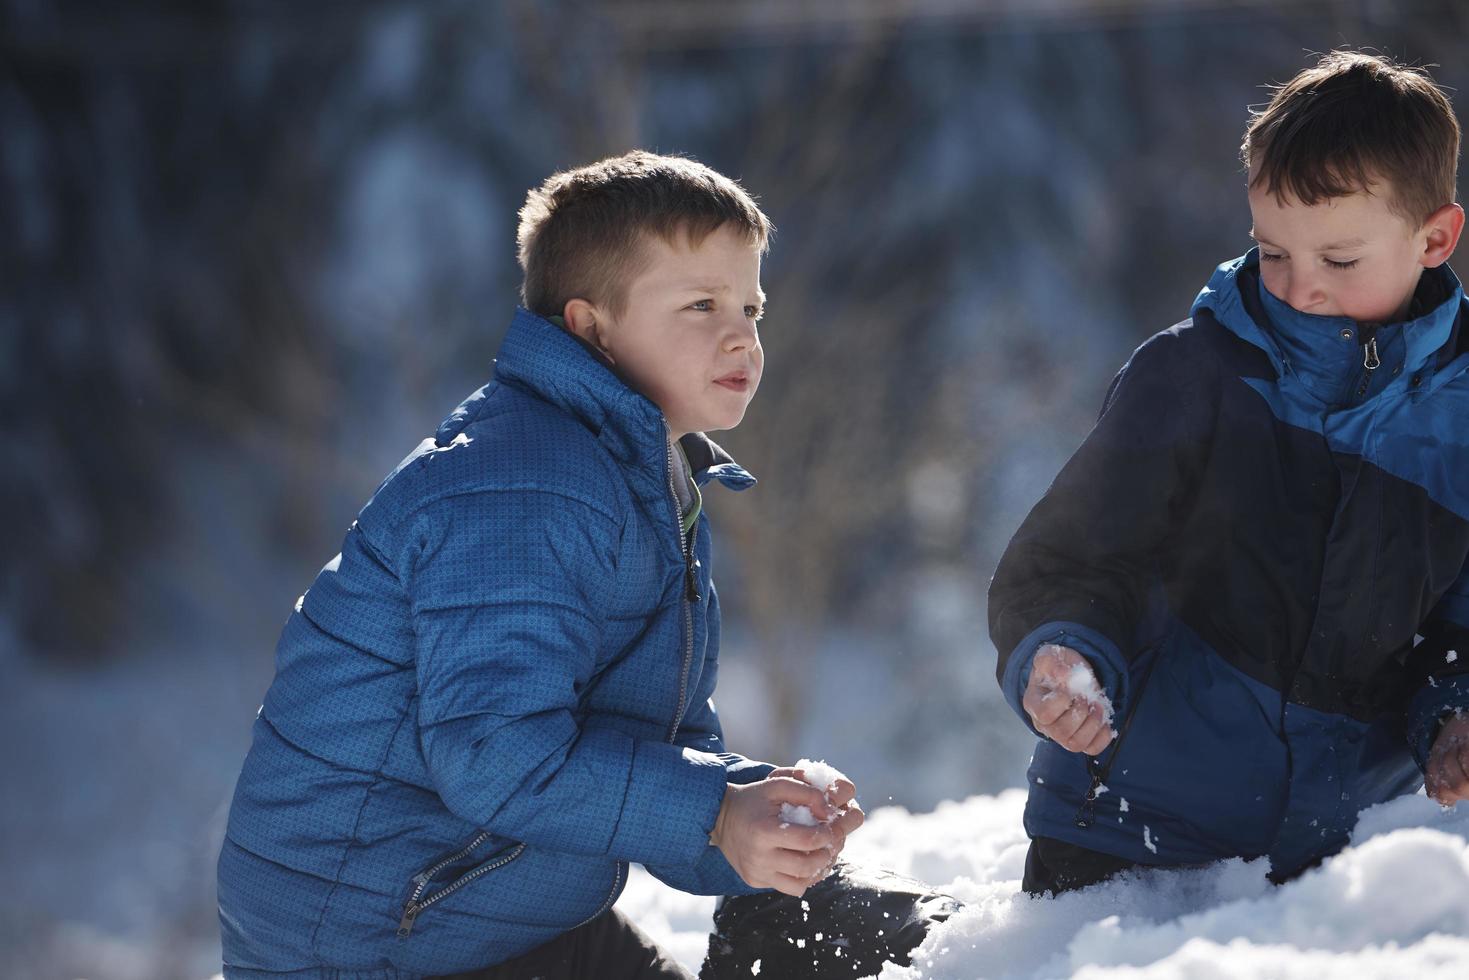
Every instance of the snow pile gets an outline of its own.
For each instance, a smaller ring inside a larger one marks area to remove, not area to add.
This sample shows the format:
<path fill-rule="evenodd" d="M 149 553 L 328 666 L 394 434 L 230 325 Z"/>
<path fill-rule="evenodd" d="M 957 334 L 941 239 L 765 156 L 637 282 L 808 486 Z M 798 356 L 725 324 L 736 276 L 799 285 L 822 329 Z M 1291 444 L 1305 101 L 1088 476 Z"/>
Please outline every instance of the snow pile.
<path fill-rule="evenodd" d="M 1202 870 L 1146 872 L 1054 899 L 1034 900 L 1018 892 L 1027 844 L 1021 825 L 1024 791 L 1011 791 L 942 804 L 930 814 L 911 814 L 899 808 L 878 809 L 848 844 L 846 857 L 925 880 L 963 901 L 967 908 L 930 934 L 910 967 L 887 966 L 879 980 L 942 980 L 1075 978 L 1318 978 L 1469 977 L 1469 803 L 1446 811 L 1424 796 L 1405 797 L 1363 813 L 1350 848 L 1297 880 L 1277 888 L 1266 883 L 1264 862 L 1225 861 Z M 679 895 L 639 871 L 618 906 L 696 972 L 706 946 L 714 900 Z"/>

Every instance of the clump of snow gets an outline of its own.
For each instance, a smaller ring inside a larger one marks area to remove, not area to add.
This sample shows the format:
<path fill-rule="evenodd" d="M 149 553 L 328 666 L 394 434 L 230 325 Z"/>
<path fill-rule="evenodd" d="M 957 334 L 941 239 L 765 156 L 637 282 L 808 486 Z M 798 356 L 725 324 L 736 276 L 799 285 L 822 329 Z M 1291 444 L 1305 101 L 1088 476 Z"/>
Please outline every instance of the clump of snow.
<path fill-rule="evenodd" d="M 830 791 L 838 780 L 848 779 L 844 773 L 822 760 L 815 761 L 802 758 L 793 768 L 799 770 L 804 781 L 821 790 L 830 803 Z M 780 819 L 785 823 L 807 826 L 814 826 L 820 823 L 808 806 L 787 804 L 782 803 L 780 810 Z"/>
<path fill-rule="evenodd" d="M 843 857 L 924 880 L 965 903 L 965 908 L 929 934 L 910 967 L 886 966 L 878 980 L 1048 980 L 1061 977 L 1100 980 L 1188 977 L 1233 980 L 1266 976 L 1304 980 L 1327 976 L 1362 978 L 1455 978 L 1469 977 L 1469 804 L 1446 809 L 1420 794 L 1371 808 L 1360 818 L 1351 847 L 1295 881 L 1276 887 L 1266 881 L 1266 861 L 1227 860 L 1201 869 L 1139 871 L 1076 893 L 1036 900 L 1018 890 L 1028 843 L 1021 825 L 1025 792 L 1009 789 L 998 795 L 940 804 L 932 813 L 915 814 L 893 807 L 876 810 L 848 843 Z M 618 906 L 693 971 L 698 971 L 706 945 L 713 900 L 679 894 L 638 872 Z"/>
<path fill-rule="evenodd" d="M 1458 654 L 1456 650 L 1448 650 L 1446 656 L 1446 662 L 1451 663 L 1456 662 Z"/>
<path fill-rule="evenodd" d="M 1067 676 L 1067 690 L 1071 695 L 1096 704 L 1101 708 L 1104 722 L 1110 725 L 1113 718 L 1113 706 L 1109 698 L 1101 688 L 1093 671 L 1089 665 L 1082 663 L 1073 666 Z"/>

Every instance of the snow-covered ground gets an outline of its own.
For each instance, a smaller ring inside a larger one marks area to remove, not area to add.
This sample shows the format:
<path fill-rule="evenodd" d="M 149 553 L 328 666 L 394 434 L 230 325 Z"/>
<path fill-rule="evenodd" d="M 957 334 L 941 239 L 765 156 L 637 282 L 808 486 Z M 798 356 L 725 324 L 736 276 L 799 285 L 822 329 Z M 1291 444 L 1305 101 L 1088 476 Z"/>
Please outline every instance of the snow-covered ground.
<path fill-rule="evenodd" d="M 975 980 L 979 978 L 1208 978 L 1446 978 L 1469 977 L 1469 804 L 1445 810 L 1422 795 L 1402 798 L 1364 812 L 1350 848 L 1296 881 L 1277 887 L 1264 881 L 1264 862 L 1227 861 L 1203 870 L 1148 873 L 1049 900 L 1034 900 L 1018 892 L 1027 841 L 1020 826 L 1024 791 L 1010 791 L 941 804 L 931 813 L 911 814 L 899 808 L 878 809 L 846 848 L 849 859 L 884 866 L 933 884 L 964 902 L 967 908 L 931 934 L 908 969 L 888 965 L 879 980 Z M 706 947 L 714 900 L 681 895 L 641 872 L 634 876 L 618 906 L 695 971 Z"/>

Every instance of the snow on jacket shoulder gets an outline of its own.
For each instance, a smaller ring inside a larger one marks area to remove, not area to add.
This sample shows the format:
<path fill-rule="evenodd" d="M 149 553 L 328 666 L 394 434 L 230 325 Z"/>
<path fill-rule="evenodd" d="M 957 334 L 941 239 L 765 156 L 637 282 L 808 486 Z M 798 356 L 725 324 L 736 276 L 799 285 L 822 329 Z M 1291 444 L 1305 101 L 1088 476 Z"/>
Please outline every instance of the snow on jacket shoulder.
<path fill-rule="evenodd" d="M 1414 320 L 1376 330 L 1382 366 L 1367 371 L 1358 323 L 1269 310 L 1254 253 L 1220 267 L 1196 302 L 1193 319 L 1144 343 L 1115 380 L 1096 426 L 1019 529 L 1002 559 L 990 589 L 990 622 L 1002 687 L 1016 712 L 1039 644 L 1065 642 L 1089 657 L 1116 706 L 1120 737 L 1094 762 L 1043 741 L 1033 758 L 1027 830 L 1150 864 L 1193 863 L 1231 856 L 1270 855 L 1278 872 L 1290 872 L 1341 846 L 1361 809 L 1421 784 L 1418 767 L 1443 712 L 1469 705 L 1469 669 L 1453 651 L 1469 645 L 1469 343 L 1463 293 L 1448 267 L 1423 274 Z"/>
<path fill-rule="evenodd" d="M 655 406 L 626 387 L 575 338 L 539 317 L 520 310 L 501 348 L 495 380 L 465 402 L 384 481 L 284 627 L 276 667 L 239 782 L 218 870 L 226 977 L 409 977 L 486 967 L 531 948 L 611 907 L 625 882 L 626 861 L 638 861 L 679 887 L 716 893 L 748 891 L 708 840 L 727 782 L 760 778 L 770 768 L 725 752 L 711 697 L 717 672 L 718 616 L 706 519 L 701 517 L 686 548 L 669 479 L 666 427 Z M 702 472 L 738 489 L 754 482 L 712 443 L 693 435 L 684 444 Z"/>

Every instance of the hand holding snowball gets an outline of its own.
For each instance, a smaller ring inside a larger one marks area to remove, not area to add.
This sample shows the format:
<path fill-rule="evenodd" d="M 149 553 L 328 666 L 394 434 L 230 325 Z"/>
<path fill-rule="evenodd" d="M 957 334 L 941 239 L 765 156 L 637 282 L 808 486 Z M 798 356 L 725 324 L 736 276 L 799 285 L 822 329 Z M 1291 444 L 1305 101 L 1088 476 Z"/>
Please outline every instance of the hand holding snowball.
<path fill-rule="evenodd" d="M 827 802 L 827 794 L 798 778 L 799 768 L 779 768 L 764 779 L 742 786 L 732 783 L 724 789 L 724 801 L 710 838 L 744 882 L 753 887 L 769 887 L 798 898 L 831 867 L 848 834 L 862 824 L 862 812 L 852 800 L 853 787 L 849 781 L 833 795 L 837 802 Z M 792 822 L 782 809 L 803 807 L 818 821 L 810 826 Z"/>
<path fill-rule="evenodd" d="M 835 815 L 826 821 L 833 831 L 834 841 L 828 864 L 817 878 L 824 876 L 844 848 L 846 837 L 861 826 L 866 816 L 855 799 L 855 786 L 842 772 L 824 762 L 802 759 L 793 767 L 776 769 L 771 775 L 796 778 L 822 790 L 826 801 L 835 811 Z M 810 826 L 818 821 L 809 808 L 784 804 L 781 808 L 782 821 Z"/>
<path fill-rule="evenodd" d="M 1425 787 L 1428 794 L 1443 806 L 1450 806 L 1461 800 L 1469 800 L 1469 712 L 1459 712 L 1445 721 L 1429 753 L 1425 775 Z"/>
<path fill-rule="evenodd" d="M 1094 671 L 1084 657 L 1073 648 L 1047 643 L 1041 647 L 1033 660 L 1030 677 L 1022 702 L 1036 730 L 1067 750 L 1094 756 L 1102 752 L 1117 734 L 1112 726 L 1112 705 L 1098 685 Z"/>

